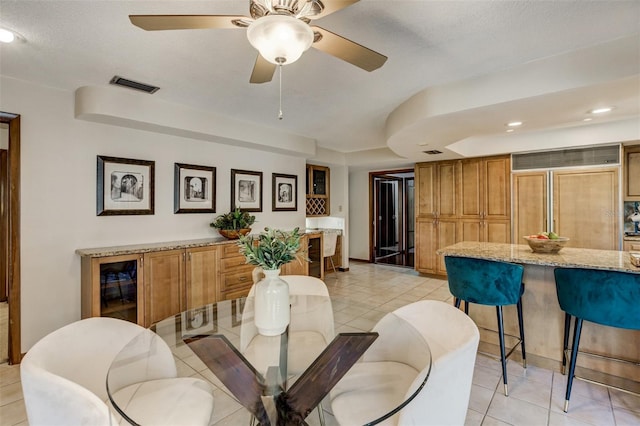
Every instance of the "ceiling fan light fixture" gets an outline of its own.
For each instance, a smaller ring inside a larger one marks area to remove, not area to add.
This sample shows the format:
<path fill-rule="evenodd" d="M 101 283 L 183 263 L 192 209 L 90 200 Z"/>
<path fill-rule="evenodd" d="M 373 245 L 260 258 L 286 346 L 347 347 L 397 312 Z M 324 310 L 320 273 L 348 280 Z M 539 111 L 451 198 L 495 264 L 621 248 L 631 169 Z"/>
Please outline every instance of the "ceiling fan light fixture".
<path fill-rule="evenodd" d="M 311 45 L 314 38 L 314 34 L 309 25 L 302 21 L 291 16 L 274 14 L 276 15 L 266 15 L 252 22 L 247 29 L 247 37 L 252 46 L 258 50 L 263 58 L 274 64 L 282 65 L 292 63 L 299 59 L 303 52 L 307 50 Z"/>

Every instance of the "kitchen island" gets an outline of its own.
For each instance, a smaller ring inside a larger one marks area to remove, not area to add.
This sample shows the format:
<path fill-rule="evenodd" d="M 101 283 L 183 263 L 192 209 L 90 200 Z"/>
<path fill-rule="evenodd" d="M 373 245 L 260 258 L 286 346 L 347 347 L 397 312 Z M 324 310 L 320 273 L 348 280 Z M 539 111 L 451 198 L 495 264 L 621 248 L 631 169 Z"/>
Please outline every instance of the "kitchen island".
<path fill-rule="evenodd" d="M 554 271 L 555 267 L 575 267 L 621 271 L 640 274 L 640 268 L 631 265 L 629 252 L 573 248 L 566 247 L 556 254 L 533 253 L 528 245 L 470 242 L 461 242 L 436 251 L 439 256 L 457 256 L 518 263 L 524 266 L 525 291 L 522 297 L 527 356 L 529 364 L 559 370 L 562 359 L 562 353 L 564 322 L 564 313 L 559 306 L 556 293 Z M 580 350 L 640 362 L 640 332 L 603 326 L 584 321 Z M 616 362 L 588 356 L 578 356 L 578 366 L 615 376 L 640 382 L 640 366 Z M 470 304 L 469 314 L 480 327 L 495 331 L 497 327 L 494 307 Z M 517 316 L 515 306 L 507 306 L 504 315 L 506 333 L 518 336 Z M 494 344 L 498 339 L 491 333 L 481 332 L 481 339 L 485 344 Z"/>

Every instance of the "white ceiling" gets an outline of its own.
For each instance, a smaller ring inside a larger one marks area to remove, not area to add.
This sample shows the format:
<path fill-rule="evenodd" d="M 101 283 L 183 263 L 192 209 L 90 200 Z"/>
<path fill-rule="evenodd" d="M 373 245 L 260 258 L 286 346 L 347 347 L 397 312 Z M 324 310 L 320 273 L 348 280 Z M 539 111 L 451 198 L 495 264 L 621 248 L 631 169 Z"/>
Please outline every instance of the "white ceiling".
<path fill-rule="evenodd" d="M 640 1 L 597 0 L 441 1 L 363 0 L 313 23 L 379 52 L 390 58 L 382 68 L 370 73 L 312 48 L 299 61 L 283 68 L 283 121 L 278 120 L 278 83 L 248 84 L 256 54 L 242 29 L 194 30 L 145 32 L 129 23 L 128 14 L 215 14 L 248 15 L 249 0 L 170 1 L 166 0 L 73 0 L 0 0 L 0 25 L 18 31 L 26 41 L 0 46 L 0 74 L 72 91 L 82 86 L 106 86 L 114 74 L 161 87 L 157 93 L 149 96 L 237 118 L 315 139 L 319 147 L 345 152 L 348 159 L 389 157 L 411 162 L 481 154 L 505 151 L 505 122 L 518 118 L 526 123 L 510 141 L 555 129 L 620 122 L 640 135 Z M 589 123 L 582 122 L 584 112 L 605 102 L 615 105 L 614 111 Z M 443 156 L 432 159 L 421 152 L 426 149 L 443 149 Z M 524 142 L 511 144 L 521 150 L 537 148 Z"/>

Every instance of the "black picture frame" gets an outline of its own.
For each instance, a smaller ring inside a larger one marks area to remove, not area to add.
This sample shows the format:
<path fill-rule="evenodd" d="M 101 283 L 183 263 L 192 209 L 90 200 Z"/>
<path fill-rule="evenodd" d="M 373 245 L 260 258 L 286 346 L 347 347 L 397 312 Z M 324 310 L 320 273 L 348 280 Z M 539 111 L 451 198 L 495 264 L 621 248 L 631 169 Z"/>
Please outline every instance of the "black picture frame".
<path fill-rule="evenodd" d="M 297 201 L 298 195 L 297 175 L 292 175 L 276 173 L 272 173 L 272 211 L 297 211 L 298 207 Z"/>
<path fill-rule="evenodd" d="M 243 211 L 252 212 L 262 212 L 263 172 L 231 169 L 231 210 L 238 208 Z"/>
<path fill-rule="evenodd" d="M 215 213 L 216 205 L 216 167 L 195 165 L 180 163 L 174 163 L 174 214 L 187 213 Z"/>
<path fill-rule="evenodd" d="M 126 215 L 154 215 L 154 199 L 155 161 L 121 158 L 97 155 L 97 201 L 96 206 L 97 216 Z"/>

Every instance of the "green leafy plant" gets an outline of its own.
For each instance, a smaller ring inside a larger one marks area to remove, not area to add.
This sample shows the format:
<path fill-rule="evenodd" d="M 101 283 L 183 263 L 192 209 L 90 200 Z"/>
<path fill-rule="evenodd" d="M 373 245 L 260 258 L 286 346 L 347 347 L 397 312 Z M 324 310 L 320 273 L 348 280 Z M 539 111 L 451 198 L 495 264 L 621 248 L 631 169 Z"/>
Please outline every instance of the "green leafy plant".
<path fill-rule="evenodd" d="M 249 235 L 245 236 L 241 236 L 237 243 L 240 248 L 240 252 L 245 256 L 246 263 L 259 266 L 266 270 L 275 270 L 297 258 L 300 247 L 300 238 L 299 227 L 290 232 L 269 228 L 265 228 L 265 231 L 256 236 Z"/>
<path fill-rule="evenodd" d="M 256 221 L 256 217 L 246 212 L 242 212 L 238 207 L 235 210 L 225 214 L 217 216 L 210 226 L 217 229 L 226 230 L 232 230 L 247 229 Z"/>

